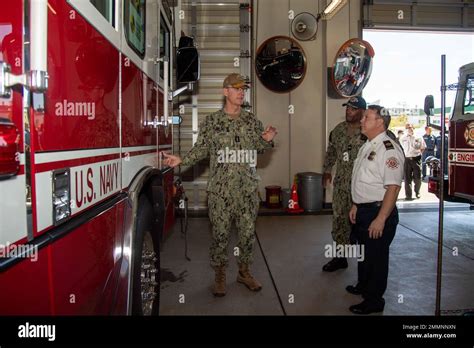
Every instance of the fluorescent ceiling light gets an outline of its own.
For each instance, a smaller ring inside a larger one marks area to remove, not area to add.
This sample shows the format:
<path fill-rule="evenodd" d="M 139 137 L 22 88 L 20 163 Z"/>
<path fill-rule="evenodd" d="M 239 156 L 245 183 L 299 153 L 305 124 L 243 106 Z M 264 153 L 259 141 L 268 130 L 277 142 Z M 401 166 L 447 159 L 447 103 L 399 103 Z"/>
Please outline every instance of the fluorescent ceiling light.
<path fill-rule="evenodd" d="M 332 18 L 347 2 L 347 0 L 332 0 L 331 2 L 325 9 L 321 15 L 321 19 L 327 20 Z"/>

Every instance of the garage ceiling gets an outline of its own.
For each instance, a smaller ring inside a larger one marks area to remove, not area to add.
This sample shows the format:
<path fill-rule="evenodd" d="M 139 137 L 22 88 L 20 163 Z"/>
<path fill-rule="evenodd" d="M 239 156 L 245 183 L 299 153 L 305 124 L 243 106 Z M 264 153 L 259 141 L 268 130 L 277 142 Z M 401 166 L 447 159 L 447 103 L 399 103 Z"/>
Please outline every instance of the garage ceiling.
<path fill-rule="evenodd" d="M 405 0 L 398 1 L 378 0 L 363 0 L 363 29 L 387 29 L 445 31 L 470 32 L 474 32 L 474 0 L 430 0 L 407 1 Z"/>

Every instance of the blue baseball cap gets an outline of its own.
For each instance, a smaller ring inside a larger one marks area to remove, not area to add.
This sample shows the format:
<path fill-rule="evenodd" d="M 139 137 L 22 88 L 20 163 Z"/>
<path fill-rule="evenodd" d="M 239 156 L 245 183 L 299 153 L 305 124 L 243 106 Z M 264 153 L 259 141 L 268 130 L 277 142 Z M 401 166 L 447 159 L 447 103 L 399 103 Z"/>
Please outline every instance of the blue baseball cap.
<path fill-rule="evenodd" d="M 356 97 L 352 97 L 345 103 L 341 105 L 346 106 L 350 106 L 356 109 L 367 109 L 367 104 L 364 98 L 363 98 L 359 96 L 354 96 Z"/>

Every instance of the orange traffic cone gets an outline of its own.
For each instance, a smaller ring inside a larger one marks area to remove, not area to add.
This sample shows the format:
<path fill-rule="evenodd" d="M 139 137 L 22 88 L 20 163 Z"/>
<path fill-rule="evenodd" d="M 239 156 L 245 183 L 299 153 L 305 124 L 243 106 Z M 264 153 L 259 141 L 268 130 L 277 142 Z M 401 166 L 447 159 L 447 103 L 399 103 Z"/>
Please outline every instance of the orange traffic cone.
<path fill-rule="evenodd" d="M 296 187 L 296 183 L 292 185 L 291 193 L 291 197 L 288 203 L 288 208 L 286 209 L 288 213 L 300 213 L 304 211 L 299 205 L 298 200 L 298 196 Z"/>

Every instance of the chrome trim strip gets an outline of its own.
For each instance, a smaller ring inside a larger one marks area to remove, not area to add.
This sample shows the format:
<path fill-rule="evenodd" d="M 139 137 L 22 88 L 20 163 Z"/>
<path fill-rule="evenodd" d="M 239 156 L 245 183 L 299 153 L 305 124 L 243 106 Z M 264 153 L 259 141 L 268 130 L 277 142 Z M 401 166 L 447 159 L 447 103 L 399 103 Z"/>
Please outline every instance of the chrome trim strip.
<path fill-rule="evenodd" d="M 30 98 L 31 100 L 30 92 L 26 86 L 23 86 L 23 129 L 24 151 L 25 177 L 26 210 L 27 240 L 30 241 L 34 239 L 33 230 L 32 185 L 32 179 L 31 166 L 32 162 L 31 143 L 31 126 L 30 122 L 31 118 L 30 111 Z M 23 74 L 30 69 L 30 50 L 28 45 L 31 45 L 30 40 L 30 22 L 29 18 L 30 0 L 24 0 L 23 7 L 24 12 L 23 45 Z"/>
<path fill-rule="evenodd" d="M 156 145 L 146 145 L 142 146 L 125 147 L 109 148 L 98 149 L 84 150 L 74 150 L 51 152 L 45 152 L 36 154 L 35 159 L 35 164 L 41 164 L 59 161 L 68 160 L 80 159 L 100 156 L 142 151 L 151 150 L 156 150 Z M 159 149 L 167 149 L 171 147 L 171 144 L 160 145 Z M 121 125 L 120 130 L 121 132 Z"/>
<path fill-rule="evenodd" d="M 120 180 L 120 187 L 122 187 L 123 181 L 123 168 L 122 163 L 123 157 L 123 153 L 124 147 L 123 149 L 122 128 L 122 106 L 123 108 L 122 101 L 123 103 L 122 96 L 122 52 L 119 51 L 119 79 L 118 84 L 119 82 L 118 91 L 118 115 L 119 123 L 118 121 L 119 127 L 119 147 L 121 160 L 120 163 L 120 173 L 121 171 Z M 121 7 L 121 4 L 117 5 Z M 117 20 L 121 21 L 121 19 Z"/>

